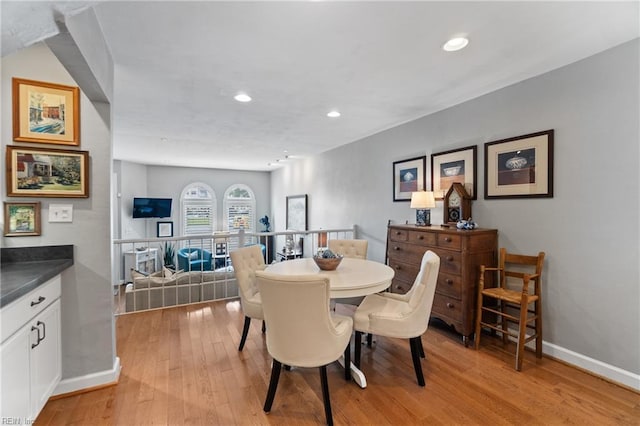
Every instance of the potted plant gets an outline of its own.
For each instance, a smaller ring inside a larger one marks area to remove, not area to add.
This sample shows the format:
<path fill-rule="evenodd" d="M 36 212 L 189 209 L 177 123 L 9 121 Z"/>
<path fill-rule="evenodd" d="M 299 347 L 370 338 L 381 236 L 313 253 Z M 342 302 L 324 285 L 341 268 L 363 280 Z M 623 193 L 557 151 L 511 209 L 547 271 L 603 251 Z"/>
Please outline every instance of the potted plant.
<path fill-rule="evenodd" d="M 165 267 L 175 270 L 176 269 L 175 264 L 175 247 L 173 243 L 166 240 L 162 248 L 163 258 L 163 263 Z"/>

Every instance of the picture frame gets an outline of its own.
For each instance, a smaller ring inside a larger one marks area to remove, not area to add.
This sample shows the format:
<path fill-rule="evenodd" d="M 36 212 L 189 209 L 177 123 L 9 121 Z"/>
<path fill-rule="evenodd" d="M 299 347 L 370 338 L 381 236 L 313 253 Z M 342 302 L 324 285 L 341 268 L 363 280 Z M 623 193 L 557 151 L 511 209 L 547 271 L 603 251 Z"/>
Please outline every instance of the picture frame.
<path fill-rule="evenodd" d="M 8 145 L 6 149 L 6 174 L 7 196 L 34 197 L 79 198 L 89 198 L 89 155 L 87 151 L 51 149 L 47 148 L 37 148 Z"/>
<path fill-rule="evenodd" d="M 4 202 L 4 236 L 10 237 L 19 236 L 37 236 L 41 235 L 41 207 L 40 202 Z"/>
<path fill-rule="evenodd" d="M 159 221 L 155 224 L 157 225 L 157 236 L 158 238 L 162 238 L 173 237 L 173 221 Z"/>
<path fill-rule="evenodd" d="M 477 199 L 477 145 L 435 153 L 431 155 L 431 186 L 435 200 L 443 200 L 445 195 L 453 183 L 457 182 L 462 184 L 467 192 L 473 199 Z"/>
<path fill-rule="evenodd" d="M 410 201 L 412 192 L 425 190 L 426 186 L 425 170 L 426 168 L 426 155 L 405 160 L 397 161 L 393 162 L 393 201 Z"/>
<path fill-rule="evenodd" d="M 553 159 L 554 129 L 543 131 L 490 142 L 484 144 L 485 157 L 485 173 L 484 180 L 485 190 L 484 199 L 513 198 L 542 198 L 553 197 Z"/>
<path fill-rule="evenodd" d="M 308 198 L 307 193 L 303 195 L 289 196 L 286 197 L 286 230 L 292 230 L 307 231 L 307 204 Z"/>
<path fill-rule="evenodd" d="M 13 77 L 12 81 L 13 121 L 13 137 L 14 141 L 80 146 L 80 91 L 78 87 L 18 78 Z"/>

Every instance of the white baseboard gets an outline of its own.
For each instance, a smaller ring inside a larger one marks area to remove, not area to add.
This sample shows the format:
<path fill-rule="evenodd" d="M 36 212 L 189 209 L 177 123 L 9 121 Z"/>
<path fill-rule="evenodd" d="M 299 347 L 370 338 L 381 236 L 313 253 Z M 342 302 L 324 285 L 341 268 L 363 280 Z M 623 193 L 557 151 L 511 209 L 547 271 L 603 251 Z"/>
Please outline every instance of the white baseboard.
<path fill-rule="evenodd" d="M 121 369 L 120 361 L 119 357 L 116 357 L 112 369 L 89 374 L 82 376 L 61 380 L 53 392 L 53 396 L 75 392 L 80 390 L 93 388 L 118 382 Z"/>
<path fill-rule="evenodd" d="M 543 353 L 549 356 L 563 361 L 576 366 L 600 376 L 634 389 L 640 391 L 640 375 L 636 374 L 591 358 L 556 345 L 543 341 Z"/>

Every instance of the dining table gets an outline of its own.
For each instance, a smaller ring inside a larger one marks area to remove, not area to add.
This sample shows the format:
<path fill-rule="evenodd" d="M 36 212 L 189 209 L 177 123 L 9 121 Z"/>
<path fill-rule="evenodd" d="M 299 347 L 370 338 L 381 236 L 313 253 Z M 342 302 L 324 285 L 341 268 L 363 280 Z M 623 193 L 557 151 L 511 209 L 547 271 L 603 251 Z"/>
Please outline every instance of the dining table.
<path fill-rule="evenodd" d="M 312 258 L 302 258 L 273 263 L 267 266 L 265 271 L 276 274 L 285 275 L 310 275 L 317 274 L 329 278 L 330 292 L 330 299 L 336 299 L 363 296 L 383 291 L 390 287 L 395 271 L 389 266 L 379 262 L 364 259 L 348 258 L 343 258 L 337 268 L 331 271 L 321 270 Z M 360 387 L 366 388 L 366 377 L 352 362 L 350 366 L 351 376 Z M 344 367 L 344 359 L 341 358 L 340 362 Z"/>

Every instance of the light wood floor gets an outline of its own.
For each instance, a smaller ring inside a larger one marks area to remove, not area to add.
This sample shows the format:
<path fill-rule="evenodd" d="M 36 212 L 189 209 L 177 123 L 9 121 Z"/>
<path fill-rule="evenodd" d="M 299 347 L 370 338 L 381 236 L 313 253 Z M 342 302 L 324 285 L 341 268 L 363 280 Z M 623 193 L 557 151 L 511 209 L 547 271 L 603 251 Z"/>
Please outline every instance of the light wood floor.
<path fill-rule="evenodd" d="M 179 425 L 186 424 L 219 425 L 301 425 L 324 424 L 324 417 L 318 369 L 298 369 L 283 371 L 271 413 L 267 415 L 262 409 L 270 375 L 270 360 L 258 320 L 254 320 L 244 352 L 237 351 L 243 319 L 238 301 L 218 301 L 201 304 L 120 316 L 117 320 L 117 352 L 123 365 L 119 385 L 48 402 L 35 424 L 42 425 Z M 362 366 L 368 381 L 368 388 L 360 389 L 354 382 L 345 382 L 340 366 L 334 362 L 328 369 L 334 420 L 337 425 L 408 425 L 415 424 L 448 425 L 454 424 L 529 425 L 577 424 L 582 425 L 640 425 L 640 394 L 618 386 L 547 358 L 539 360 L 527 352 L 522 373 L 513 370 L 513 358 L 487 337 L 479 351 L 464 347 L 456 334 L 434 324 L 422 338 L 427 359 L 422 361 L 427 386 L 421 389 L 416 383 L 407 341 L 377 337 L 373 349 L 363 348 Z"/>

